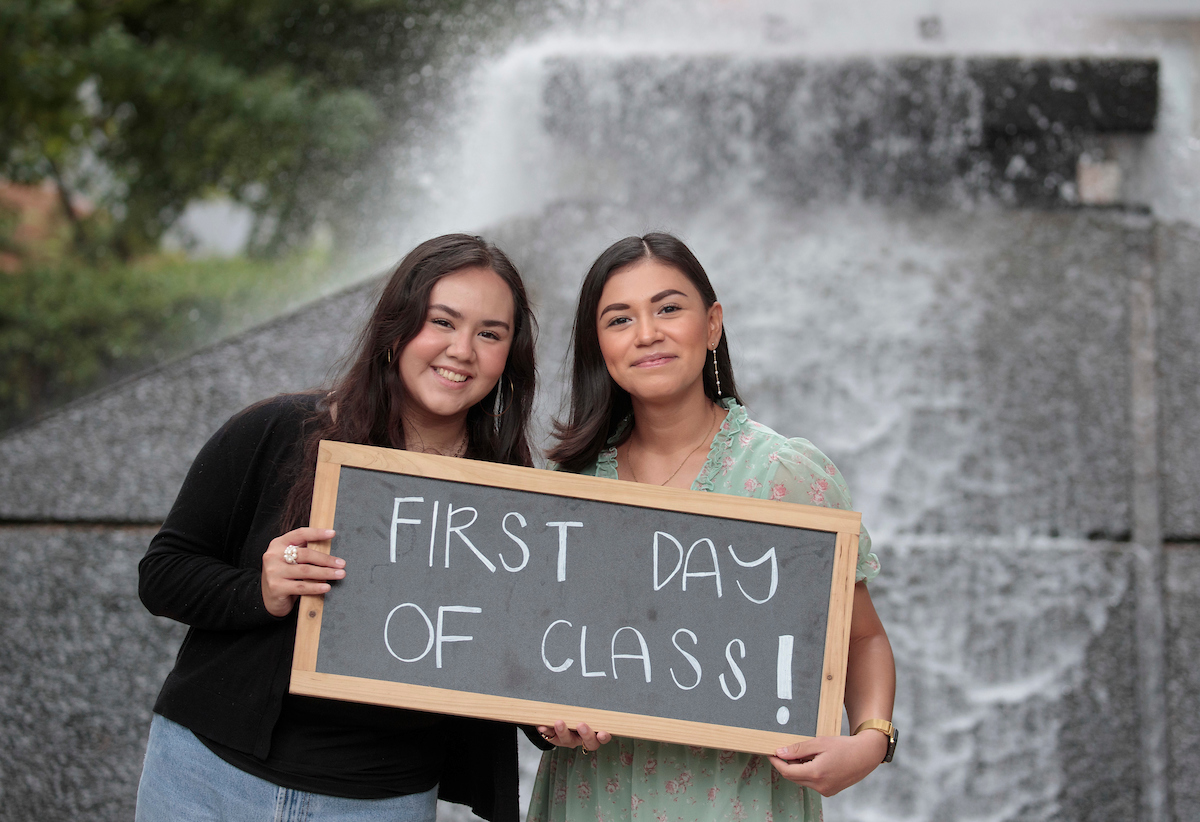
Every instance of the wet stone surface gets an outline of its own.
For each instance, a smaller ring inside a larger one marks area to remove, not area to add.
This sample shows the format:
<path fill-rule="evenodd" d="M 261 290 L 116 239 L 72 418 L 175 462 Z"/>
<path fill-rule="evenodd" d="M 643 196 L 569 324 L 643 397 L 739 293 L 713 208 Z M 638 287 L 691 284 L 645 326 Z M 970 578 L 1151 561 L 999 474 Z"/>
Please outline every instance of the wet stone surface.
<path fill-rule="evenodd" d="M 1027 541 L 919 538 L 897 539 L 882 550 L 883 574 L 871 585 L 873 599 L 893 641 L 898 671 L 896 721 L 905 743 L 890 766 L 882 766 L 867 780 L 824 804 L 830 822 L 873 819 L 884 810 L 889 818 L 944 820 L 984 818 L 996 820 L 1125 820 L 1136 817 L 1139 748 L 1133 670 L 1129 663 L 1133 638 L 1132 561 L 1121 544 L 1047 539 Z"/>
<path fill-rule="evenodd" d="M 1200 437 L 1200 229 L 1177 224 L 1161 226 L 1156 234 L 1158 262 L 1158 342 L 1160 448 L 1159 452 L 1164 535 L 1169 539 L 1195 541 L 1200 538 Z"/>
<path fill-rule="evenodd" d="M 1166 600 L 1168 685 L 1167 689 L 1168 733 L 1171 757 L 1168 773 L 1174 817 L 1179 821 L 1200 819 L 1200 782 L 1194 777 L 1200 770 L 1200 669 L 1196 662 L 1200 657 L 1200 543 L 1171 546 L 1167 551 L 1166 574 Z"/>
<path fill-rule="evenodd" d="M 1128 237 L 1146 234 L 1140 222 L 1101 212 L 1008 212 L 916 214 L 897 209 L 788 209 L 759 205 L 732 212 L 720 205 L 676 216 L 670 227 L 691 243 L 722 300 L 738 385 L 754 417 L 786 435 L 808 437 L 843 469 L 868 526 L 908 532 L 1058 535 L 1115 539 L 1130 532 Z M 552 210 L 537 221 L 504 227 L 501 232 L 534 285 L 542 320 L 539 352 L 546 397 L 555 398 L 563 383 L 556 373 L 567 348 L 578 283 L 595 255 L 617 236 L 647 230 L 635 209 L 596 205 Z"/>
<path fill-rule="evenodd" d="M 16 822 L 58 819 L 131 820 L 153 704 L 184 634 L 183 626 L 150 616 L 137 598 L 137 565 L 155 529 L 39 526 L 2 526 L 9 591 L 0 605 L 0 770 L 0 820 Z"/>
<path fill-rule="evenodd" d="M 204 442 L 234 413 L 252 403 L 280 392 L 321 385 L 328 371 L 349 347 L 350 333 L 360 325 L 373 285 L 366 285 L 328 299 L 92 395 L 0 439 L 0 519 L 31 521 L 83 521 L 160 522 L 167 514 L 191 461 Z"/>
<path fill-rule="evenodd" d="M 602 176 L 609 191 L 623 185 L 633 201 L 691 203 L 731 187 L 744 187 L 785 202 L 842 201 L 848 197 L 934 206 L 992 199 L 1011 205 L 1045 207 L 1076 202 L 1076 163 L 1095 134 L 1151 131 L 1158 109 L 1158 66 L 1155 60 L 912 57 L 810 60 L 688 56 L 554 59 L 548 62 L 544 95 L 547 131 L 579 159 L 578 165 Z"/>
<path fill-rule="evenodd" d="M 960 819 L 983 815 L 995 820 L 1124 820 L 1137 800 L 1137 706 L 1133 703 L 1131 557 L 1123 544 L 1076 540 L 912 537 L 880 540 L 884 572 L 871 589 L 896 651 L 900 679 L 896 721 L 905 733 L 897 761 L 825 805 L 829 820 L 868 820 L 881 808 L 904 818 Z M 136 565 L 154 529 L 39 526 L 3 527 L 12 584 L 0 621 L 0 699 L 5 715 L 0 741 L 0 820 L 71 818 L 130 820 L 151 707 L 183 633 L 182 626 L 147 615 L 136 598 Z M 1183 776 L 1199 765 L 1188 705 L 1199 687 L 1189 662 L 1196 654 L 1200 551 L 1193 546 L 1170 553 L 1168 613 L 1171 631 L 1171 708 L 1178 734 L 1173 737 L 1177 820 L 1199 806 Z M 522 756 L 526 787 L 537 757 L 531 748 Z M 468 812 L 445 805 L 444 819 L 470 819 Z"/>

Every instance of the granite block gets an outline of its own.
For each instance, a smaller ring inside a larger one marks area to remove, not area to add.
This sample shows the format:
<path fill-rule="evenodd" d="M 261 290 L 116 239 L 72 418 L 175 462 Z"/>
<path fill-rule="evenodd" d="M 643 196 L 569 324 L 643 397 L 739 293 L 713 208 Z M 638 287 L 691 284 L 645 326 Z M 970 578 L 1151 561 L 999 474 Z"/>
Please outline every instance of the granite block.
<path fill-rule="evenodd" d="M 1061 130 L 1080 130 L 1099 133 L 1114 132 L 1147 132 L 1154 129 L 1159 103 L 1158 61 L 1150 59 L 1106 58 L 1092 56 L 1084 58 L 969 58 L 968 63 L 970 76 L 983 93 L 983 122 L 985 128 L 997 131 L 1038 132 L 1057 122 Z"/>
<path fill-rule="evenodd" d="M 1104 212 L 912 213 L 902 209 L 752 209 L 733 215 L 715 206 L 676 216 L 675 227 L 703 259 L 722 299 L 740 386 L 756 417 L 786 434 L 808 437 L 844 467 L 869 524 L 906 531 L 1007 533 L 1115 537 L 1130 532 L 1128 412 L 1128 257 L 1138 255 L 1144 227 Z M 194 452 L 229 415 L 259 397 L 316 383 L 348 342 L 348 332 L 315 323 L 318 316 L 350 316 L 365 309 L 367 293 L 359 290 L 105 391 L 0 440 L 0 517 L 12 520 L 158 521 L 164 516 Z M 636 211 L 608 206 L 554 209 L 536 220 L 501 227 L 495 232 L 525 269 L 542 318 L 540 431 L 558 407 L 577 279 L 614 235 L 646 229 Z"/>
<path fill-rule="evenodd" d="M 183 625 L 150 616 L 137 598 L 137 564 L 155 530 L 147 527 L 1 526 L 10 589 L 0 608 L 0 820 L 64 819 L 131 820 L 154 698 L 173 663 L 176 650 L 184 635 Z"/>
<path fill-rule="evenodd" d="M 1165 539 L 1195 541 L 1200 536 L 1200 228 L 1183 224 L 1161 225 L 1156 233 L 1158 292 L 1159 454 L 1161 506 Z"/>
<path fill-rule="evenodd" d="M 1047 538 L 1020 540 L 915 536 L 879 539 L 884 573 L 870 588 L 897 655 L 899 685 L 896 720 L 905 735 L 897 761 L 825 805 L 828 819 L 869 820 L 882 809 L 905 818 L 960 819 L 983 814 L 994 820 L 1083 819 L 1091 821 L 1129 819 L 1136 807 L 1139 751 L 1134 683 L 1132 556 L 1123 544 Z M 170 667 L 183 627 L 148 615 L 136 600 L 136 565 L 154 529 L 81 526 L 5 526 L 3 530 L 16 585 L 0 616 L 0 691 L 3 719 L 0 771 L 0 819 L 57 818 L 130 819 L 153 697 Z M 1173 738 L 1175 802 L 1181 820 L 1194 802 L 1186 777 L 1196 753 L 1187 727 L 1200 682 L 1193 681 L 1195 591 L 1200 552 L 1172 552 L 1170 565 L 1171 705 L 1181 732 Z M 537 756 L 531 749 L 522 758 L 526 793 Z M 446 806 L 446 818 L 470 819 L 468 811 Z"/>
<path fill-rule="evenodd" d="M 894 762 L 824 804 L 829 822 L 891 818 L 934 820 L 990 819 L 999 822 L 1041 820 L 1126 820 L 1137 817 L 1139 768 L 1138 715 L 1134 696 L 1132 564 L 1128 550 L 1121 544 L 1059 539 L 1007 540 L 965 537 L 957 538 L 897 538 L 881 546 L 884 573 L 871 585 L 873 599 L 891 639 L 897 662 L 898 686 L 895 720 L 903 736 Z"/>
<path fill-rule="evenodd" d="M 376 285 L 372 282 L 352 289 L 93 394 L 0 438 L 0 521 L 53 521 L 162 522 L 196 452 L 229 416 L 249 404 L 281 392 L 299 390 L 324 383 L 328 372 L 349 349 L 351 336 L 364 319 Z"/>
<path fill-rule="evenodd" d="M 1200 819 L 1200 782 L 1195 777 L 1200 771 L 1200 543 L 1172 545 L 1166 555 L 1167 696 L 1170 761 L 1168 771 L 1173 819 L 1177 822 Z"/>
<path fill-rule="evenodd" d="M 1104 211 L 1047 212 L 925 213 L 871 207 L 803 209 L 764 204 L 732 212 L 718 204 L 659 219 L 690 243 L 708 272 L 724 307 L 737 382 L 754 418 L 789 436 L 807 437 L 843 468 L 867 525 L 893 531 L 1119 537 L 1130 532 L 1128 264 L 1130 255 L 1146 255 L 1144 225 Z M 539 291 L 544 414 L 557 410 L 578 283 L 594 257 L 615 238 L 655 226 L 651 216 L 617 204 L 560 205 L 529 221 L 498 229 Z"/>
<path fill-rule="evenodd" d="M 1158 109 L 1158 68 L 1156 60 L 1117 58 L 1032 59 L 911 56 L 818 59 L 667 55 L 621 57 L 558 57 L 547 60 L 544 93 L 546 131 L 574 161 L 569 177 L 594 178 L 612 196 L 620 190 L 633 202 L 686 205 L 733 189 L 796 203 L 858 199 L 932 206 L 994 200 L 1012 205 L 1047 207 L 1076 202 L 1076 164 L 1098 133 L 1144 133 L 1152 129 Z"/>

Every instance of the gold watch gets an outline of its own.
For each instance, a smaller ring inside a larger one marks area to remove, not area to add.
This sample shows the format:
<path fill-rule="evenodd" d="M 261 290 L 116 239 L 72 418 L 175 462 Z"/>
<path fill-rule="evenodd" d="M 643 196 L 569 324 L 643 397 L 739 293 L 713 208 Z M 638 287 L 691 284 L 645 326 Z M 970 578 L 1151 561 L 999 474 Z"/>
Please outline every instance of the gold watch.
<path fill-rule="evenodd" d="M 890 721 L 881 719 L 868 719 L 858 725 L 851 735 L 855 735 L 864 730 L 877 730 L 882 732 L 887 736 L 889 741 L 886 753 L 881 763 L 888 763 L 892 761 L 896 747 L 898 736 L 898 731 Z"/>

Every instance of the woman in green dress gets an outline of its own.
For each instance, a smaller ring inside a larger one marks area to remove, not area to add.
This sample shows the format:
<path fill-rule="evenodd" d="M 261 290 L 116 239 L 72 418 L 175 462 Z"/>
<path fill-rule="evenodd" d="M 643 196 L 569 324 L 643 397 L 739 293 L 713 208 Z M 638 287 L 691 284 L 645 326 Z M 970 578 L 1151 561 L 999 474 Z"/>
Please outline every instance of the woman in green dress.
<path fill-rule="evenodd" d="M 556 423 L 557 444 L 549 454 L 561 470 L 656 485 L 839 508 L 851 508 L 850 492 L 834 464 L 806 439 L 787 438 L 749 419 L 737 393 L 722 323 L 722 308 L 701 265 L 682 241 L 664 233 L 619 240 L 598 258 L 585 278 L 575 319 L 571 403 L 567 421 Z M 865 586 L 880 570 L 865 529 L 860 536 L 845 702 L 853 735 L 809 739 L 780 749 L 771 757 L 610 736 L 581 724 L 572 730 L 562 721 L 538 730 L 558 747 L 544 753 L 531 800 L 528 822 L 606 822 L 620 819 L 683 822 L 821 820 L 820 795 L 830 796 L 864 778 L 894 751 L 895 732 L 890 723 L 895 687 L 895 669 L 890 645 Z"/>

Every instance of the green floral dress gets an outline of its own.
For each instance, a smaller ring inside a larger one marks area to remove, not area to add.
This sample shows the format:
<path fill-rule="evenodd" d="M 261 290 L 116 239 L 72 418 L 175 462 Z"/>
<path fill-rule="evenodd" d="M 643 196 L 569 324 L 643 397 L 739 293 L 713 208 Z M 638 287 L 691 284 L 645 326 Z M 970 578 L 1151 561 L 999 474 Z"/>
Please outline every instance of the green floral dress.
<path fill-rule="evenodd" d="M 818 822 L 822 817 L 820 796 L 781 777 L 764 756 L 626 738 L 616 738 L 593 754 L 585 755 L 576 749 L 558 747 L 543 754 L 532 795 L 527 822 L 614 822 L 618 820 L 645 820 L 649 822 L 735 822 L 746 820 Z M 731 399 L 726 399 L 727 416 L 711 445 L 707 461 L 690 488 L 696 490 L 846 509 L 852 508 L 849 490 L 834 464 L 806 439 L 787 439 L 763 425 L 749 420 L 744 408 Z M 857 580 L 873 580 L 880 568 L 865 528 L 860 534 Z M 608 448 L 582 474 L 617 478 L 616 448 Z"/>

